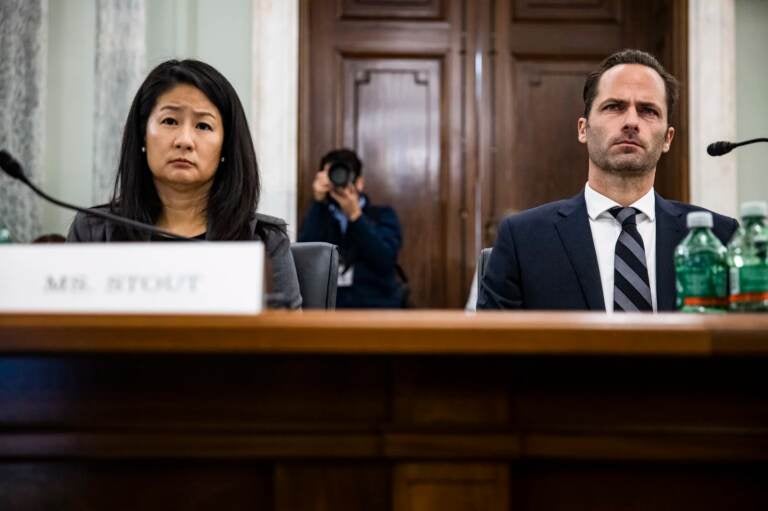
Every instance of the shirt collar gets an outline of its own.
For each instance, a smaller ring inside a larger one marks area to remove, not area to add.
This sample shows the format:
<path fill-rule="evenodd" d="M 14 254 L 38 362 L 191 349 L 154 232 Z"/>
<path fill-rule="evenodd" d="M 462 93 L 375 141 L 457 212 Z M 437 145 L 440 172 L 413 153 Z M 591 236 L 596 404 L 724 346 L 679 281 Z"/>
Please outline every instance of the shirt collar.
<path fill-rule="evenodd" d="M 594 190 L 586 183 L 584 194 L 588 213 L 591 220 L 597 220 L 598 217 L 604 214 L 611 216 L 608 210 L 613 207 L 620 206 L 617 202 Z M 630 205 L 638 210 L 647 217 L 649 221 L 655 222 L 655 194 L 653 186 L 646 194 Z"/>
<path fill-rule="evenodd" d="M 348 226 L 349 220 L 347 216 L 343 212 L 336 204 L 328 202 L 328 208 L 333 217 L 338 221 L 342 234 L 345 234 Z M 359 204 L 361 209 L 364 209 L 368 201 L 366 196 L 360 193 L 359 198 Z"/>

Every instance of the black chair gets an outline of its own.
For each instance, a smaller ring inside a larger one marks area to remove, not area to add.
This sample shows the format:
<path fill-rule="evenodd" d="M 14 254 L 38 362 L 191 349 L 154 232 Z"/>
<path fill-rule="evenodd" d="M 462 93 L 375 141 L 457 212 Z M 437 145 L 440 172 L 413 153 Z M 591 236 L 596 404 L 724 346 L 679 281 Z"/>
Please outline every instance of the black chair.
<path fill-rule="evenodd" d="M 292 243 L 291 250 L 299 281 L 300 290 L 303 300 L 303 309 L 335 309 L 336 300 L 339 258 L 337 246 L 322 242 L 304 242 L 302 243 Z"/>

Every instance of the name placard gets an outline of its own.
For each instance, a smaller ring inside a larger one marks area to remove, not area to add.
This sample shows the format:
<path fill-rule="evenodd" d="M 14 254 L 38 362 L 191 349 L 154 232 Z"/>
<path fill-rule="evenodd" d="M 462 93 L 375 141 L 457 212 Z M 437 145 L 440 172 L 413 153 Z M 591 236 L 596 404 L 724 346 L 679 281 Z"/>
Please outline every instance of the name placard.
<path fill-rule="evenodd" d="M 74 312 L 91 313 L 256 314 L 263 309 L 264 277 L 264 248 L 261 242 L 207 242 L 180 243 L 90 243 L 19 245 L 0 245 L 0 312 Z"/>

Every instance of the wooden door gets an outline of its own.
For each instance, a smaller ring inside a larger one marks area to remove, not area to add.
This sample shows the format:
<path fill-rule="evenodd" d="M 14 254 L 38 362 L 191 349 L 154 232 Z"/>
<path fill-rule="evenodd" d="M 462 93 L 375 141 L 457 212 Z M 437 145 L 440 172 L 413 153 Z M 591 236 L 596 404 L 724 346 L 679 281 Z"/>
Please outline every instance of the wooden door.
<path fill-rule="evenodd" d="M 465 210 L 461 157 L 462 97 L 462 36 L 465 5 L 459 0 L 404 1 L 400 0 L 311 0 L 302 3 L 302 52 L 300 133 L 299 218 L 303 216 L 311 200 L 311 183 L 322 155 L 330 149 L 343 146 L 354 149 L 361 157 L 367 192 L 373 204 L 388 204 L 395 208 L 403 228 L 403 246 L 398 260 L 409 276 L 414 304 L 421 307 L 446 307 L 451 301 L 447 298 L 464 292 L 463 275 L 456 274 L 461 248 L 466 242 L 460 210 Z"/>
<path fill-rule="evenodd" d="M 311 201 L 311 183 L 322 154 L 341 145 L 355 149 L 363 159 L 366 188 L 374 203 L 392 205 L 397 211 L 405 233 L 400 262 L 410 277 L 415 305 L 422 307 L 463 307 L 479 250 L 494 243 L 496 225 L 505 214 L 576 194 L 586 182 L 587 154 L 576 138 L 576 123 L 583 110 L 581 94 L 586 74 L 611 52 L 630 46 L 652 51 L 685 85 L 686 53 L 686 1 L 652 0 L 640 4 L 622 0 L 303 0 L 301 22 L 299 219 Z M 678 129 L 671 153 L 661 159 L 656 189 L 669 198 L 687 200 L 687 171 L 686 102 L 684 93 L 675 123 Z"/>
<path fill-rule="evenodd" d="M 491 119 L 481 137 L 481 146 L 491 148 L 489 160 L 481 162 L 480 177 L 483 188 L 482 199 L 477 211 L 482 217 L 484 246 L 490 246 L 495 238 L 497 223 L 506 215 L 551 201 L 572 196 L 582 190 L 587 178 L 587 147 L 577 142 L 577 120 L 583 113 L 582 91 L 586 75 L 608 54 L 626 47 L 640 48 L 654 53 L 671 72 L 684 80 L 680 73 L 685 68 L 681 54 L 686 46 L 684 40 L 684 12 L 670 1 L 653 1 L 641 4 L 622 0 L 543 2 L 536 0 L 502 0 L 494 3 L 490 13 L 495 37 L 491 39 L 487 53 L 490 64 L 492 93 L 488 94 L 487 114 Z M 668 198 L 687 199 L 687 169 L 682 157 L 687 151 L 687 137 L 681 136 L 674 141 L 672 152 L 661 159 L 656 189 Z M 684 134 L 684 116 L 674 116 L 673 122 Z M 683 94 L 681 111 L 685 112 L 685 98 Z"/>

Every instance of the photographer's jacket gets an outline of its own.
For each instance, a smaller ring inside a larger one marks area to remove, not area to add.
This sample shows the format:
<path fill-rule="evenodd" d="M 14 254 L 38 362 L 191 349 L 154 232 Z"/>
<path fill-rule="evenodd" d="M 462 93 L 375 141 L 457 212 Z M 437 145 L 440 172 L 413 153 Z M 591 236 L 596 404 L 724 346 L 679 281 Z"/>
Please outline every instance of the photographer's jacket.
<path fill-rule="evenodd" d="M 334 244 L 339 247 L 341 258 L 340 272 L 349 266 L 353 267 L 352 284 L 348 286 L 340 286 L 337 291 L 337 308 L 400 308 L 402 293 L 400 283 L 397 278 L 395 268 L 401 243 L 401 229 L 396 213 L 390 206 L 372 206 L 366 196 L 362 210 L 362 215 L 354 222 L 348 222 L 344 233 L 341 224 L 334 214 L 329 203 L 313 201 L 303 221 L 298 238 L 299 242 L 320 241 Z"/>

